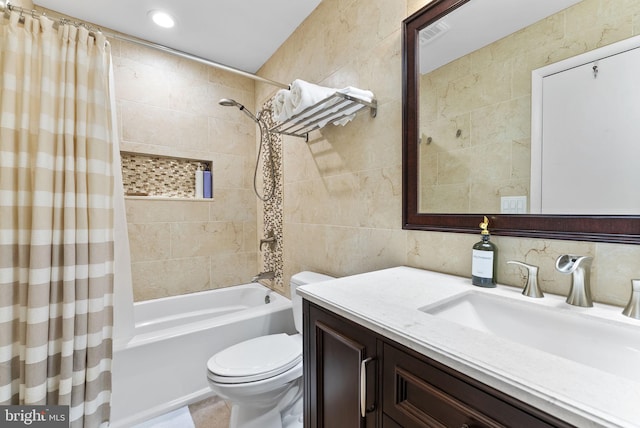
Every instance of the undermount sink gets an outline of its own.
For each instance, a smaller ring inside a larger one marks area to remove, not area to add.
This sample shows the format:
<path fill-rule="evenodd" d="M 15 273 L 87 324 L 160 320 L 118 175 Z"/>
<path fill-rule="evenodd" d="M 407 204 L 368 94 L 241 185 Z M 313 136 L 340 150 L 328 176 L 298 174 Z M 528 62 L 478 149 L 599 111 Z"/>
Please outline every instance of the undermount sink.
<path fill-rule="evenodd" d="M 460 325 L 528 346 L 640 383 L 640 324 L 638 327 L 590 316 L 585 311 L 578 313 L 564 309 L 543 306 L 534 302 L 527 302 L 507 297 L 497 296 L 472 291 L 457 296 L 446 301 L 423 307 L 421 311 Z"/>

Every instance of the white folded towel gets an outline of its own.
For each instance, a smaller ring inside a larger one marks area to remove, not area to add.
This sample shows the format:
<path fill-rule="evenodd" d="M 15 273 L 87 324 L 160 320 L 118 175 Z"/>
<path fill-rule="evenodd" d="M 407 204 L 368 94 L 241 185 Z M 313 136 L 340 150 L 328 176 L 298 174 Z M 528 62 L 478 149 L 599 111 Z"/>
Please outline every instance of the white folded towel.
<path fill-rule="evenodd" d="M 342 112 L 340 116 L 336 120 L 331 116 L 319 123 L 319 127 L 323 127 L 332 122 L 335 125 L 344 125 L 354 119 L 357 111 L 361 109 L 363 106 L 358 104 L 353 106 Z M 373 92 L 349 86 L 336 91 L 368 102 L 373 100 L 374 96 Z M 341 106 L 339 103 L 337 106 L 330 110 L 332 112 L 337 112 Z"/>
<path fill-rule="evenodd" d="M 322 120 L 318 123 L 319 127 L 325 127 L 328 123 L 332 123 L 335 125 L 344 125 L 352 120 L 356 117 L 356 112 L 362 108 L 363 108 L 363 105 L 358 104 L 352 106 L 345 110 L 341 111 L 339 115 L 337 115 L 338 110 L 343 106 L 339 105 L 329 110 L 329 113 L 334 113 L 328 115 Z"/>
<path fill-rule="evenodd" d="M 361 89 L 350 86 L 338 90 L 342 93 L 369 102 L 373 101 L 374 95 L 372 91 L 366 90 Z"/>

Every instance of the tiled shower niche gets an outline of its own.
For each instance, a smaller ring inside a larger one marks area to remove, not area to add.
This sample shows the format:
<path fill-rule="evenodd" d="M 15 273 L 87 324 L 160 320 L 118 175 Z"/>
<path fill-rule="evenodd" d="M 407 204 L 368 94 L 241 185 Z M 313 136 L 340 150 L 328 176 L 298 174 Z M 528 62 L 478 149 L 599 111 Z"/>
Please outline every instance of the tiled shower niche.
<path fill-rule="evenodd" d="M 123 183 L 125 196 L 151 196 L 160 197 L 195 198 L 195 174 L 198 168 L 211 170 L 211 161 L 169 157 L 127 152 L 121 152 Z"/>

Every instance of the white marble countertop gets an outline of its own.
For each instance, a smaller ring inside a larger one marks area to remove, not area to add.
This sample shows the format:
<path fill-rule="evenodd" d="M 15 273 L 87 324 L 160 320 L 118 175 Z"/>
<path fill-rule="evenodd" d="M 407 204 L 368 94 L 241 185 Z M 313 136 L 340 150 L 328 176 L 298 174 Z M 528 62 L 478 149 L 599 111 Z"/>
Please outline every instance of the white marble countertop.
<path fill-rule="evenodd" d="M 533 302 L 562 311 L 571 311 L 583 316 L 596 317 L 618 322 L 640 330 L 640 322 L 621 315 L 621 308 L 597 304 L 592 308 L 579 308 L 566 304 L 563 297 L 546 294 L 544 299 L 533 299 L 522 296 L 520 289 L 506 286 L 486 289 L 472 286 L 470 279 L 407 267 L 397 267 L 298 287 L 299 294 L 308 300 L 362 325 L 386 337 L 546 412 L 581 428 L 594 427 L 640 427 L 640 383 L 502 338 L 441 319 L 418 309 L 470 291 L 485 293 Z M 640 355 L 637 362 L 640 370 Z"/>

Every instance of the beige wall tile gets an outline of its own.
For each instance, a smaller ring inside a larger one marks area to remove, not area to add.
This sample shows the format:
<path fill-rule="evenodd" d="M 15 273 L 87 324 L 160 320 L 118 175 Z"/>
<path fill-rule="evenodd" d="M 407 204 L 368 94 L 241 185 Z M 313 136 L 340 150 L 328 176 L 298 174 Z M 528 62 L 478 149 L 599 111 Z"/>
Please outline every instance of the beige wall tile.
<path fill-rule="evenodd" d="M 211 283 L 214 288 L 218 288 L 249 283 L 251 280 L 259 271 L 255 252 L 242 253 L 220 254 L 211 257 Z"/>
<path fill-rule="evenodd" d="M 209 117 L 208 126 L 208 149 L 214 152 L 244 156 L 250 155 L 255 158 L 255 149 L 256 127 L 255 123 L 246 118 L 244 114 L 238 114 L 237 109 L 228 108 L 237 114 L 239 120 L 232 120 Z"/>
<path fill-rule="evenodd" d="M 32 1 L 30 0 L 17 0 L 15 1 L 11 1 L 11 3 L 16 5 L 17 6 L 22 7 L 26 9 L 32 9 L 33 7 L 34 6 Z"/>
<path fill-rule="evenodd" d="M 147 223 L 143 224 L 129 223 L 128 228 L 131 257 L 131 262 L 162 260 L 170 258 L 170 232 L 168 223 Z"/>
<path fill-rule="evenodd" d="M 162 108 L 169 108 L 169 86 L 166 73 L 159 69 L 150 65 L 136 62 L 126 58 L 113 56 L 114 68 L 114 75 L 116 83 L 115 88 L 116 98 L 120 101 L 134 101 L 140 103 Z"/>
<path fill-rule="evenodd" d="M 210 212 L 209 221 L 220 221 L 255 222 L 257 215 L 256 198 L 252 190 L 246 189 L 237 189 L 220 188 L 216 189 L 214 201 L 209 204 Z"/>
<path fill-rule="evenodd" d="M 157 261 L 132 263 L 132 274 L 134 293 L 134 300 L 138 301 L 170 296 L 205 290 L 211 288 L 210 276 L 210 257 L 193 257 L 182 259 L 172 259 Z"/>
<path fill-rule="evenodd" d="M 430 0 L 407 0 L 407 16 L 409 16 L 417 11 L 432 1 Z"/>
<path fill-rule="evenodd" d="M 285 265 L 291 264 L 298 267 L 294 270 L 311 270 L 335 276 L 343 276 L 388 267 L 404 264 L 406 245 L 406 233 L 400 230 L 359 228 L 324 225 L 292 224 L 287 224 L 285 228 L 285 243 L 296 243 L 285 248 Z M 306 248 L 302 251 L 295 249 L 294 245 L 298 248 Z"/>
<path fill-rule="evenodd" d="M 396 229 L 401 222 L 402 214 L 401 206 L 402 196 L 402 166 L 389 166 L 391 167 L 363 171 L 358 174 L 359 184 L 359 190 L 356 201 L 360 207 L 347 214 L 351 217 L 357 212 L 359 219 L 357 224 L 362 227 L 377 229 Z"/>
<path fill-rule="evenodd" d="M 243 222 L 243 251 L 248 252 L 254 253 L 254 258 L 261 258 L 261 254 L 255 254 L 259 249 L 259 240 L 263 238 L 262 232 L 263 228 L 258 229 L 256 222 L 253 221 Z"/>
<path fill-rule="evenodd" d="M 165 223 L 191 221 L 207 221 L 209 218 L 209 207 L 210 201 L 184 201 L 178 200 L 174 201 L 132 198 L 126 198 L 125 203 L 127 219 L 128 223 L 153 223 L 158 222 Z"/>
<path fill-rule="evenodd" d="M 174 258 L 182 258 L 204 256 L 210 256 L 215 254 L 240 252 L 243 248 L 244 239 L 243 232 L 243 224 L 235 222 L 194 222 L 192 223 L 171 223 L 170 227 L 171 237 L 171 256 Z"/>
<path fill-rule="evenodd" d="M 213 160 L 213 165 L 212 169 L 215 185 L 220 188 L 230 188 L 241 189 L 250 185 L 246 176 L 247 172 L 247 160 L 242 156 L 223 154 L 218 153 Z M 251 163 L 255 162 L 251 159 Z M 254 172 L 251 169 L 251 174 Z"/>
<path fill-rule="evenodd" d="M 597 268 L 592 274 L 592 280 L 594 284 L 592 291 L 596 300 L 616 305 L 625 306 L 631 295 L 631 279 L 640 279 L 640 267 L 638 261 L 640 258 L 640 246 L 634 245 L 618 245 L 599 243 L 595 245 L 595 253 L 594 264 Z"/>
<path fill-rule="evenodd" d="M 397 2 L 378 2 L 371 8 L 366 0 L 325 0 L 260 70 L 260 75 L 285 82 L 298 78 L 333 86 L 360 85 L 375 92 L 381 104 L 377 119 L 360 116 L 343 128 L 328 127 L 314 133 L 308 145 L 291 138 L 284 138 L 285 204 L 284 215 L 285 247 L 285 278 L 301 270 L 311 270 L 334 275 L 345 275 L 402 264 L 468 277 L 471 269 L 471 247 L 480 237 L 475 235 L 401 230 L 400 203 L 395 185 L 401 161 L 401 85 L 400 26 L 402 19 L 427 4 L 427 0 L 409 0 Z M 570 253 L 595 256 L 592 280 L 594 294 L 599 301 L 622 305 L 628 297 L 629 280 L 640 276 L 637 248 L 633 246 L 508 237 L 491 237 L 499 248 L 499 280 L 508 285 L 523 287 L 523 275 L 519 268 L 506 264 L 506 260 L 519 260 L 540 266 L 541 285 L 546 292 L 567 294 L 571 278 L 555 271 L 555 260 L 560 254 Z M 501 157 L 509 158 L 511 166 L 498 174 L 496 196 L 525 193 L 529 172 L 529 125 L 527 120 L 519 121 L 512 127 L 503 127 L 515 110 L 529 110 L 530 73 L 513 69 L 513 62 L 502 61 L 500 67 L 509 73 L 500 80 L 500 89 L 494 93 L 492 84 L 478 85 L 466 108 L 487 108 L 459 125 L 470 147 L 503 143 Z M 530 44 L 514 61 L 529 70 L 578 53 L 586 48 L 564 39 L 566 32 L 590 31 L 589 44 L 595 46 L 602 33 L 595 21 L 609 20 L 614 23 L 604 39 L 607 43 L 640 27 L 637 10 L 627 10 L 612 18 L 608 8 L 613 2 L 586 0 L 579 5 L 586 17 L 577 17 L 565 27 L 563 15 L 549 20 L 516 35 Z M 495 66 L 488 70 L 487 60 L 503 57 L 516 50 L 515 45 L 506 41 L 457 63 L 439 76 L 433 76 L 435 86 L 444 89 L 449 87 L 437 82 L 445 73 L 463 79 L 468 73 L 475 73 L 482 83 L 485 79 L 478 70 L 498 71 Z M 464 108 L 431 102 L 430 111 L 458 119 Z M 534 31 L 545 33 L 551 44 L 561 40 L 562 45 L 549 54 L 539 47 L 543 42 L 531 36 Z M 478 195 L 478 190 L 465 183 L 453 201 L 464 197 L 467 205 L 472 204 L 469 194 Z M 257 85 L 256 99 L 261 100 L 273 93 L 273 88 Z M 483 155 L 476 153 L 464 167 L 473 167 Z M 494 124 L 484 130 L 473 127 L 481 121 Z M 354 19 L 353 11 L 366 11 L 361 19 Z M 389 181 L 379 175 L 390 168 Z M 433 181 L 436 177 L 430 173 L 424 180 Z M 474 206 L 482 206 L 482 200 L 473 200 Z M 490 162 L 495 155 L 491 152 L 485 158 Z M 452 188 L 442 194 L 451 194 Z"/>
<path fill-rule="evenodd" d="M 166 147 L 173 150 L 188 151 L 202 150 L 208 138 L 208 120 L 206 116 L 186 112 L 174 111 L 164 108 L 160 108 L 135 102 L 123 102 L 121 106 L 122 116 L 121 125 L 123 129 L 121 136 L 124 141 Z"/>

